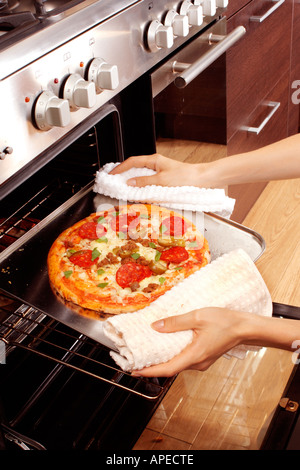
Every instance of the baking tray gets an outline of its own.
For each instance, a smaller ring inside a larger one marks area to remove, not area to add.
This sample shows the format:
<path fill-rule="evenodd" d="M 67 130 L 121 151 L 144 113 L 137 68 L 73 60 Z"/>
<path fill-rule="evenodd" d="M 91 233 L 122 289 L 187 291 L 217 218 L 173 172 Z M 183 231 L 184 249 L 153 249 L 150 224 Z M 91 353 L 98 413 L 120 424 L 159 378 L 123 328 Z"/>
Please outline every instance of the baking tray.
<path fill-rule="evenodd" d="M 93 192 L 93 183 L 90 183 L 30 230 L 13 244 L 0 254 L 0 288 L 6 293 L 68 326 L 110 348 L 115 347 L 103 334 L 101 318 L 90 318 L 69 308 L 59 300 L 53 292 L 48 281 L 47 264 L 47 255 L 52 244 L 61 232 L 97 210 L 114 205 L 118 205 L 123 202 Z M 260 257 L 265 248 L 265 243 L 260 234 L 239 224 L 210 213 L 183 213 L 192 220 L 207 239 L 211 250 L 212 260 L 226 253 L 238 248 L 244 249 L 254 262 Z"/>

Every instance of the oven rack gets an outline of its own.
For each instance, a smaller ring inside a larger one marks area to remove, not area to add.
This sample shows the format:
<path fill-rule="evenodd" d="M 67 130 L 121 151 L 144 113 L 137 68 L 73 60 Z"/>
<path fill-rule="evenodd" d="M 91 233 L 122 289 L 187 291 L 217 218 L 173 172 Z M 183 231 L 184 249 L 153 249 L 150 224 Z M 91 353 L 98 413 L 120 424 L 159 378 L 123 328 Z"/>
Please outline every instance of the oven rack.
<path fill-rule="evenodd" d="M 81 189 L 81 185 L 71 180 L 59 178 L 57 177 L 38 190 L 37 192 L 19 207 L 5 218 L 0 221 L 0 252 L 7 248 L 20 238 L 50 213 L 58 206 L 68 199 Z"/>
<path fill-rule="evenodd" d="M 68 200 L 89 183 L 94 180 L 95 174 L 99 167 L 100 158 L 98 153 L 97 138 L 97 133 L 95 127 L 86 133 L 81 138 L 35 174 L 25 181 L 9 195 L 5 198 L 5 204 L 1 207 L 0 226 L 0 253 L 24 235 L 33 227 Z"/>
<path fill-rule="evenodd" d="M 165 393 L 173 378 L 150 378 L 134 377 L 118 368 L 109 354 L 109 349 L 84 335 L 79 333 L 42 313 L 36 309 L 22 303 L 16 310 L 11 313 L 8 308 L 8 314 L 0 326 L 0 339 L 5 345 L 5 358 L 8 358 L 15 348 L 19 348 L 42 357 L 55 363 L 54 374 L 58 374 L 62 367 L 67 367 L 76 372 L 84 374 L 130 393 L 149 400 L 157 400 Z M 6 306 L 0 308 L 5 311 Z"/>

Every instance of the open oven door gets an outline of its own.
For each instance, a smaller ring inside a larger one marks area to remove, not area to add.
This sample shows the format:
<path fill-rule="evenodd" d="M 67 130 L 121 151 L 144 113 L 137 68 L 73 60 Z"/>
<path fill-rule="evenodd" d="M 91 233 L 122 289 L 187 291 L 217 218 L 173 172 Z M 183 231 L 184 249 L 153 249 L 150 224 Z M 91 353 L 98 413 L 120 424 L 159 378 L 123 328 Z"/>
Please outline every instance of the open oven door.
<path fill-rule="evenodd" d="M 298 359 L 288 382 L 274 414 L 261 447 L 261 450 L 300 450 L 300 444 L 300 376 L 299 359 Z M 275 303 L 273 305 L 273 316 L 300 320 L 300 307 L 296 307 Z"/>

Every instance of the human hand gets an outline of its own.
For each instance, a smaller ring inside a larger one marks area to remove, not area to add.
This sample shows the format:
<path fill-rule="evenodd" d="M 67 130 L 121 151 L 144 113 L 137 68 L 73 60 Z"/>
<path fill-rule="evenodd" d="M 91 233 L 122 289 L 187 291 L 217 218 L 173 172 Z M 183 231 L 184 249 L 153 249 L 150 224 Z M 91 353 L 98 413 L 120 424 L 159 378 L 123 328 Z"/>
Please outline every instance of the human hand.
<path fill-rule="evenodd" d="M 243 339 L 244 326 L 247 322 L 251 322 L 253 317 L 259 317 L 243 312 L 235 311 L 223 308 L 210 307 L 195 310 L 185 314 L 166 318 L 152 324 L 152 326 L 156 331 L 167 333 L 192 329 L 194 334 L 193 340 L 183 351 L 168 362 L 146 368 L 139 371 L 133 371 L 131 375 L 150 377 L 167 377 L 172 376 L 186 369 L 195 369 L 201 371 L 208 369 L 217 359 L 232 348 L 242 343 Z"/>
<path fill-rule="evenodd" d="M 110 174 L 119 174 L 133 168 L 141 168 L 145 167 L 156 171 L 156 174 L 149 176 L 143 176 L 128 180 L 127 184 L 131 186 L 142 187 L 148 185 L 156 185 L 173 187 L 180 186 L 191 186 L 208 187 L 204 174 L 206 166 L 205 164 L 193 164 L 181 162 L 165 157 L 159 154 L 154 154 L 152 155 L 144 155 L 136 157 L 130 157 L 111 171 Z"/>

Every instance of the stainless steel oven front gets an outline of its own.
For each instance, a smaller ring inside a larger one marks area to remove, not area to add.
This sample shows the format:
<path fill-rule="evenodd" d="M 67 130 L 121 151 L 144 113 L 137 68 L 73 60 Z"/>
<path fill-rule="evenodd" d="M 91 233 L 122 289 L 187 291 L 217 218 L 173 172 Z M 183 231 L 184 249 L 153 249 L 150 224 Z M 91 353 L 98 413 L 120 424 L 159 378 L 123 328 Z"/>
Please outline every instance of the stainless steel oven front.
<path fill-rule="evenodd" d="M 226 56 L 225 52 L 244 35 L 245 30 L 242 26 L 238 27 L 230 34 L 226 35 L 226 17 L 213 24 L 203 34 L 196 38 L 165 61 L 162 66 L 153 71 L 151 76 L 155 115 L 156 131 L 156 137 L 180 140 L 192 140 L 198 142 L 214 143 L 222 145 L 226 144 Z"/>
<path fill-rule="evenodd" d="M 89 214 L 94 205 L 92 186 L 96 171 L 105 163 L 122 160 L 130 155 L 149 154 L 156 151 L 158 138 L 182 127 L 174 121 L 185 114 L 176 108 L 178 102 L 187 102 L 186 96 L 169 99 L 170 94 L 189 90 L 191 78 L 197 84 L 207 67 L 222 59 L 223 52 L 243 34 L 241 28 L 227 37 L 223 18 L 226 11 L 227 0 L 196 0 L 192 1 L 140 0 L 105 2 L 100 0 L 74 1 L 64 2 L 29 2 L 27 15 L 10 1 L 0 3 L 0 50 L 2 67 L 0 72 L 1 122 L 0 151 L 0 216 L 1 276 L 10 276 L 11 268 L 6 261 L 18 245 L 19 262 L 28 267 L 32 276 L 12 276 L 0 292 L 0 448 L 41 449 L 91 449 L 114 450 L 131 448 L 170 386 L 173 379 L 136 379 L 118 369 L 110 357 L 109 350 L 83 332 L 55 319 L 29 302 L 24 301 L 21 294 L 43 296 L 44 274 L 38 271 L 32 272 L 33 258 L 26 249 L 26 242 L 34 235 L 51 240 L 51 231 L 45 230 L 49 216 L 55 225 L 55 216 L 67 206 L 73 217 L 82 218 Z M 192 127 L 185 121 L 184 127 L 189 132 Z M 14 30 L 18 18 L 23 22 Z M 207 124 L 207 117 L 201 120 Z"/>

